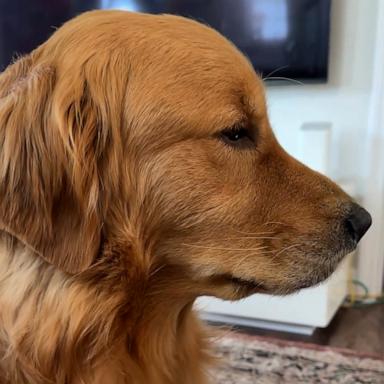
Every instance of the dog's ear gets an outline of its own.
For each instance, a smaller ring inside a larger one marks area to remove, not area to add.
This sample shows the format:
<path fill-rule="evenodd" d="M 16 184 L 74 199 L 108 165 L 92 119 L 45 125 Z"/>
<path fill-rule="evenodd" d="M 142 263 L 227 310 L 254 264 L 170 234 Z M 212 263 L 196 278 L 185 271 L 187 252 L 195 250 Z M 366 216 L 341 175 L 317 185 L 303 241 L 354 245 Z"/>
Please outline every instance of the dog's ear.
<path fill-rule="evenodd" d="M 0 74 L 0 229 L 9 233 L 27 245 L 49 262 L 69 273 L 78 273 L 88 268 L 96 257 L 100 247 L 103 209 L 100 198 L 101 178 L 99 167 L 101 161 L 105 161 L 103 150 L 108 138 L 108 133 L 103 124 L 104 119 L 92 97 L 85 78 L 73 78 L 63 82 L 57 90 L 58 75 L 54 66 L 49 63 L 40 61 L 36 65 L 31 55 L 17 61 Z"/>

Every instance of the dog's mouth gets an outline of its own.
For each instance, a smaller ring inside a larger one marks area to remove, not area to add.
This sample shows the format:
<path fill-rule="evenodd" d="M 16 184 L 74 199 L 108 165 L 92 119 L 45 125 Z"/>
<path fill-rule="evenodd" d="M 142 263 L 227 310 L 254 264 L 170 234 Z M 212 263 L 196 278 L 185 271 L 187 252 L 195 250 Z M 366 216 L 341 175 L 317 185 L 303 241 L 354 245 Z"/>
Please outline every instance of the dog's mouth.
<path fill-rule="evenodd" d="M 267 289 L 265 285 L 253 279 L 249 279 L 236 276 L 228 273 L 224 274 L 213 276 L 216 283 L 228 285 L 232 285 L 235 289 L 252 293 L 258 293 L 267 292 Z"/>

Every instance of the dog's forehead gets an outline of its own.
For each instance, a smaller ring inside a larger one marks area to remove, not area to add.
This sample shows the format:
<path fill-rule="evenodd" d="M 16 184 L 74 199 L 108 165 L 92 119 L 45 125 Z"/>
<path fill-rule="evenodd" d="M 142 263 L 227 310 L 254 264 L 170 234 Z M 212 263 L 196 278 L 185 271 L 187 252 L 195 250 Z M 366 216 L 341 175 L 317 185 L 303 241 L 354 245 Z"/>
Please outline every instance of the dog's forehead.
<path fill-rule="evenodd" d="M 196 120 L 201 127 L 201 118 L 214 129 L 214 125 L 221 126 L 231 125 L 234 121 L 243 119 L 249 111 L 255 109 L 264 114 L 264 94 L 261 80 L 255 73 L 250 63 L 228 40 L 212 29 L 199 23 L 179 17 L 166 15 L 152 18 L 145 28 L 141 27 L 140 31 L 143 35 L 140 45 L 136 41 L 129 45 L 132 50 L 131 55 L 132 69 L 135 73 L 135 80 L 131 84 L 131 93 L 135 93 L 134 98 L 143 97 L 142 86 L 151 89 L 145 93 L 145 99 L 140 105 L 151 103 L 158 106 L 157 110 L 166 110 L 170 113 L 174 112 L 179 118 L 183 118 L 183 113 L 187 114 L 184 119 Z"/>
<path fill-rule="evenodd" d="M 90 62 L 95 58 L 99 63 L 117 53 L 123 56 L 125 64 L 111 68 L 114 76 L 120 76 L 119 71 L 129 72 L 127 91 L 127 99 L 132 114 L 137 107 L 137 115 L 143 115 L 142 111 L 168 114 L 177 119 L 195 121 L 201 125 L 202 116 L 207 126 L 218 125 L 226 126 L 244 117 L 245 105 L 264 111 L 264 100 L 261 81 L 246 58 L 230 42 L 217 32 L 205 25 L 185 18 L 169 15 L 156 15 L 140 14 L 121 11 L 96 11 L 83 14 L 63 26 L 50 40 L 49 45 L 62 55 L 61 63 L 68 61 L 66 66 L 73 69 L 79 57 Z"/>

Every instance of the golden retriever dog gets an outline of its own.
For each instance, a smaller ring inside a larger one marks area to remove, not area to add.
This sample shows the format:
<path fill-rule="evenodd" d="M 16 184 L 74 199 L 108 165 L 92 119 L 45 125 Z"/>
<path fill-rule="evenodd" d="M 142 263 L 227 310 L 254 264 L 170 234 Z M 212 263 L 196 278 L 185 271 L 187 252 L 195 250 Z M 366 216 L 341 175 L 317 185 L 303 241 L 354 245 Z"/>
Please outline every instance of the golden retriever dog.
<path fill-rule="evenodd" d="M 194 21 L 170 15 L 157 16 L 117 11 L 96 11 L 83 14 L 58 29 L 47 42 L 9 66 L 0 77 L 0 384 L 206 384 L 205 371 L 210 361 L 207 334 L 193 311 L 194 300 L 203 294 L 234 300 L 259 292 L 285 294 L 322 282 L 332 273 L 345 254 L 352 251 L 371 223 L 370 215 L 331 181 L 294 160 L 278 145 L 268 122 L 262 82 L 243 55 L 217 32 Z"/>

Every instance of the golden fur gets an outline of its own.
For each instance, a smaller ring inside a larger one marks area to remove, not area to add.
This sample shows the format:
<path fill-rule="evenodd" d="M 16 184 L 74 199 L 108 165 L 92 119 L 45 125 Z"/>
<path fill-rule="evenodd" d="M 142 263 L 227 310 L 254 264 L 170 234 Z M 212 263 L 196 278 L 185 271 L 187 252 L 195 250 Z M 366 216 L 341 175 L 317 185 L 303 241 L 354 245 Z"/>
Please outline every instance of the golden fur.
<path fill-rule="evenodd" d="M 57 30 L 49 40 L 30 54 L 17 60 L 0 75 L 0 223 L 2 231 L 0 246 L 0 384 L 188 384 L 205 383 L 205 363 L 209 363 L 206 335 L 191 307 L 199 295 L 211 295 L 229 299 L 238 299 L 256 292 L 283 294 L 320 282 L 333 271 L 344 254 L 352 249 L 340 224 L 348 209 L 351 200 L 332 182 L 302 165 L 285 153 L 274 137 L 268 122 L 262 83 L 248 62 L 228 41 L 208 27 L 180 17 L 143 15 L 117 11 L 97 11 L 81 15 Z M 251 137 L 242 148 L 226 141 L 223 132 L 242 126 Z"/>

